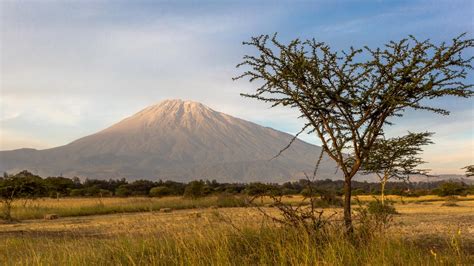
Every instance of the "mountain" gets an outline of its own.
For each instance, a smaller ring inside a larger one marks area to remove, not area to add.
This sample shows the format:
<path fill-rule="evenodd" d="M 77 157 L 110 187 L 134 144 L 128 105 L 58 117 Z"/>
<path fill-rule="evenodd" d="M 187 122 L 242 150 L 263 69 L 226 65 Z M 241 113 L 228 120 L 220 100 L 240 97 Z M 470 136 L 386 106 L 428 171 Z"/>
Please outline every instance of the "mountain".
<path fill-rule="evenodd" d="M 160 178 L 169 180 L 186 181 L 194 179 L 213 179 L 230 182 L 248 182 L 253 181 L 280 182 L 302 178 L 303 172 L 311 173 L 321 148 L 297 139 L 279 158 L 269 160 L 288 144 L 292 136 L 288 134 L 225 114 L 215 111 L 200 103 L 180 100 L 166 100 L 143 110 L 95 134 L 87 136 L 60 147 L 45 150 L 23 149 L 0 152 L 0 171 L 12 173 L 25 169 L 44 176 L 77 176 L 95 178 L 114 178 L 125 177 L 131 179 L 143 178 L 152 179 Z M 325 157 L 318 173 L 318 178 L 331 178 L 335 176 L 335 164 Z"/>

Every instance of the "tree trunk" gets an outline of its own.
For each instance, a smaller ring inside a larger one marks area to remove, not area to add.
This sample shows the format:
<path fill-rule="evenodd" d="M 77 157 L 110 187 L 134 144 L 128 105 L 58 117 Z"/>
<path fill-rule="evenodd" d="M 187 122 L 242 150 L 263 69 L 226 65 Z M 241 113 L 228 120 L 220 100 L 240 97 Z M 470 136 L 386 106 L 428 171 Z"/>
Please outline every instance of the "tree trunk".
<path fill-rule="evenodd" d="M 13 220 L 11 216 L 11 209 L 12 207 L 10 202 L 6 201 L 2 203 L 4 203 L 3 209 L 4 217 L 4 218 L 6 221 L 11 222 Z"/>
<path fill-rule="evenodd" d="M 385 192 L 385 185 L 387 181 L 385 178 L 381 183 L 381 201 L 382 205 L 384 205 L 385 195 L 384 190 Z"/>
<path fill-rule="evenodd" d="M 345 179 L 344 186 L 344 222 L 347 235 L 348 234 L 352 234 L 353 232 L 353 228 L 351 214 L 351 191 L 352 193 L 351 184 L 351 178 L 346 177 Z"/>

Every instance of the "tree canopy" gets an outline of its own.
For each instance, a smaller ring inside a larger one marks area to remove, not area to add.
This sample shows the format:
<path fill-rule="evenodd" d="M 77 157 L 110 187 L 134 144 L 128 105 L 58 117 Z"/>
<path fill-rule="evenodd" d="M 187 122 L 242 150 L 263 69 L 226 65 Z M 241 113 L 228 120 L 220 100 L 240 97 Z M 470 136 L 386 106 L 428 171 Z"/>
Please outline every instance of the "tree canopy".
<path fill-rule="evenodd" d="M 429 138 L 434 134 L 430 132 L 416 133 L 410 133 L 404 136 L 386 139 L 384 138 L 380 138 L 375 141 L 371 152 L 363 164 L 362 169 L 363 173 L 374 173 L 378 175 L 381 180 L 383 177 L 389 178 L 408 179 L 410 175 L 419 174 L 423 175 L 428 173 L 428 169 L 418 169 L 417 167 L 425 162 L 420 158 L 420 154 L 422 151 L 422 146 L 434 143 Z"/>
<path fill-rule="evenodd" d="M 466 169 L 466 174 L 465 172 L 466 177 L 470 177 L 474 176 L 474 165 L 469 165 L 465 167 L 462 169 Z"/>

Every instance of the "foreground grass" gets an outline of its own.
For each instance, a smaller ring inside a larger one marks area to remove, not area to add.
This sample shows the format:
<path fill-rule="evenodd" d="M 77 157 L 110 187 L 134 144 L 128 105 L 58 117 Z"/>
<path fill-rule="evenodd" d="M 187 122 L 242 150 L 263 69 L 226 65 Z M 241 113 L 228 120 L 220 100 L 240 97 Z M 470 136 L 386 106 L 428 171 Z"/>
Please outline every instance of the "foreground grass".
<path fill-rule="evenodd" d="M 364 238 L 349 240 L 336 231 L 312 237 L 297 229 L 281 228 L 265 225 L 258 228 L 252 227 L 211 229 L 184 235 L 174 232 L 150 235 L 130 235 L 124 234 L 114 237 L 103 238 L 82 236 L 56 237 L 37 236 L 23 237 L 7 237 L 1 240 L 0 262 L 4 265 L 450 265 L 469 264 L 474 262 L 472 256 L 464 252 L 460 242 L 453 242 L 442 249 L 436 250 L 421 247 L 410 241 L 391 236 L 378 235 L 371 238 Z"/>
<path fill-rule="evenodd" d="M 463 201 L 456 207 L 442 207 L 442 202 L 395 204 L 401 214 L 396 216 L 392 227 L 383 234 L 359 235 L 350 240 L 344 237 L 340 231 L 330 227 L 326 233 L 311 237 L 296 228 L 283 228 L 265 218 L 261 213 L 253 208 L 187 209 L 165 213 L 150 211 L 138 213 L 121 213 L 105 215 L 63 218 L 51 221 L 31 220 L 10 224 L 0 224 L 0 265 L 259 265 L 460 265 L 470 265 L 474 263 L 474 244 L 472 226 L 474 215 L 474 201 Z M 125 204 L 132 199 L 108 199 L 104 204 Z M 74 208 L 94 203 L 94 199 L 82 199 Z M 181 198 L 165 198 L 156 201 L 173 202 Z M 263 208 L 270 214 L 277 215 L 275 208 Z M 327 213 L 339 209 L 325 209 Z"/>

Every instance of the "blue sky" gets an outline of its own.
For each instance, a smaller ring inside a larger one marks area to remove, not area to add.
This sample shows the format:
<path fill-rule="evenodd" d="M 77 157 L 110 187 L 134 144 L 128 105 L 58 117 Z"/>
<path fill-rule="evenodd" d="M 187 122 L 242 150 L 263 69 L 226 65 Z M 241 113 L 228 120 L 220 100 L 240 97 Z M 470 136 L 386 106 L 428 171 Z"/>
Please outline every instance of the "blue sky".
<path fill-rule="evenodd" d="M 364 46 L 378 47 L 390 40 L 398 40 L 412 34 L 421 39 L 429 38 L 435 42 L 446 41 L 465 31 L 473 38 L 473 1 L 438 1 L 107 1 L 1 1 L 0 77 L 1 81 L 0 150 L 14 149 L 24 147 L 47 148 L 65 144 L 79 137 L 93 133 L 147 106 L 169 98 L 179 98 L 200 101 L 217 110 L 251 121 L 291 133 L 297 132 L 302 122 L 295 119 L 297 112 L 285 109 L 270 109 L 264 104 L 240 97 L 238 93 L 251 91 L 252 85 L 244 81 L 233 82 L 231 78 L 239 73 L 235 66 L 244 54 L 254 52 L 240 44 L 252 36 L 277 32 L 283 41 L 299 38 L 314 38 L 326 42 L 336 49 Z M 428 130 L 436 132 L 435 144 L 425 149 L 424 157 L 433 173 L 460 173 L 463 166 L 474 163 L 474 109 L 472 100 L 447 99 L 435 102 L 437 106 L 448 108 L 453 113 L 448 117 L 438 116 L 430 113 L 410 112 L 388 131 L 391 135 L 404 134 L 407 130 L 416 131 Z M 303 136 L 305 140 L 318 144 L 318 140 L 312 136 Z"/>

